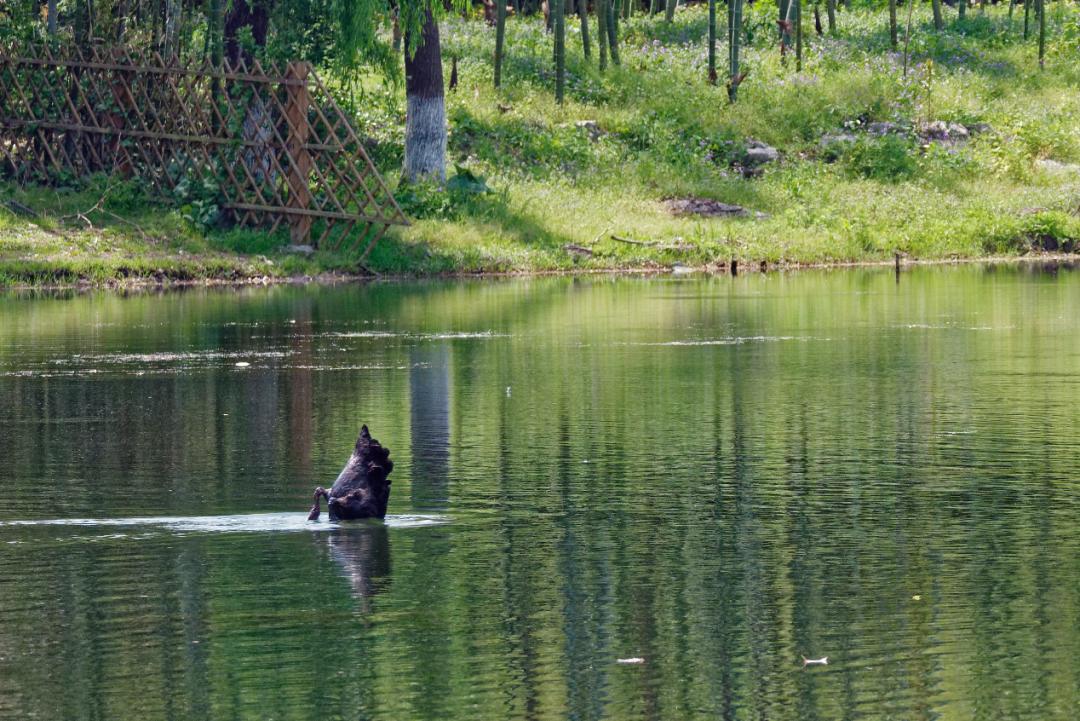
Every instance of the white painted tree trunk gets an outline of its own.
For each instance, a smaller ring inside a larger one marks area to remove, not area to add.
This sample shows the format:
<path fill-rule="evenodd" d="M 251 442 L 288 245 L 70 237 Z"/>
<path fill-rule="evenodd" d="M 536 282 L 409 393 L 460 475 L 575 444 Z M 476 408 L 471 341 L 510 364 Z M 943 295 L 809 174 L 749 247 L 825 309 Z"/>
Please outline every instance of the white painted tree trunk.
<path fill-rule="evenodd" d="M 447 129 L 439 31 L 437 22 L 429 10 L 426 16 L 419 44 L 410 56 L 409 49 L 414 44 L 406 37 L 405 69 L 406 79 L 406 120 L 403 177 L 404 182 L 431 180 L 442 183 L 446 178 Z"/>
<path fill-rule="evenodd" d="M 404 169 L 404 177 L 410 182 L 427 179 L 444 182 L 446 178 L 447 131 L 446 126 L 445 97 L 440 94 L 432 96 L 411 95 L 407 97 L 406 110 Z"/>

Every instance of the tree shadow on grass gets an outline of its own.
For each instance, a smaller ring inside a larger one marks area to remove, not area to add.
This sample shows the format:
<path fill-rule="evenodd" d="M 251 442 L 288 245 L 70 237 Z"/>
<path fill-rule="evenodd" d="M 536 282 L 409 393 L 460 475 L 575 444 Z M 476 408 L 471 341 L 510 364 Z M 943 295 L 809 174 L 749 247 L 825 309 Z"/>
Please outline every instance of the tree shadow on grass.
<path fill-rule="evenodd" d="M 521 208 L 516 208 L 502 193 L 475 194 L 446 214 L 413 220 L 443 222 L 460 226 L 474 224 L 485 236 L 475 245 L 439 242 L 440 225 L 430 225 L 431 237 L 409 238 L 402 231 L 394 229 L 378 242 L 364 263 L 367 268 L 377 273 L 418 273 L 507 272 L 522 269 L 519 257 L 523 252 L 533 254 L 540 253 L 548 255 L 547 266 L 572 267 L 575 259 L 563 248 L 575 240 L 547 226 L 540 216 Z"/>

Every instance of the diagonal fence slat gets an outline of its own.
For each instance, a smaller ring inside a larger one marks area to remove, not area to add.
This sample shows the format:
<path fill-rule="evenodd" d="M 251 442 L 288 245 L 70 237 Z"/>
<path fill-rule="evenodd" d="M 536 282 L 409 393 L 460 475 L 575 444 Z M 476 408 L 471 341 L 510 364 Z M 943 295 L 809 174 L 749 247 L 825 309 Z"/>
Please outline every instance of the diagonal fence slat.
<path fill-rule="evenodd" d="M 0 45 L 0 173 L 23 183 L 45 183 L 102 172 L 137 178 L 161 195 L 193 187 L 211 188 L 232 223 L 274 230 L 286 223 L 293 244 L 313 243 L 332 250 L 362 246 L 364 258 L 390 225 L 408 223 L 353 127 L 311 65 L 296 61 L 283 68 L 272 62 L 238 60 L 235 65 L 166 61 L 158 54 L 128 47 Z"/>

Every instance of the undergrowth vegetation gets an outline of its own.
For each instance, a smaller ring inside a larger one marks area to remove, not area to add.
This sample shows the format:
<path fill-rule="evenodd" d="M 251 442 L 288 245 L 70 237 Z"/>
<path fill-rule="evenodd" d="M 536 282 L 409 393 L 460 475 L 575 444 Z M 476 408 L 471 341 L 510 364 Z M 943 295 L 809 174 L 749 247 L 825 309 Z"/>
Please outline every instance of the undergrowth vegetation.
<path fill-rule="evenodd" d="M 508 22 L 502 89 L 492 88 L 494 30 L 478 19 L 450 19 L 442 24 L 444 61 L 456 58 L 459 82 L 447 99 L 452 175 L 447 188 L 399 187 L 396 194 L 413 225 L 392 231 L 365 260 L 365 268 L 382 273 L 424 273 L 725 264 L 732 258 L 753 262 L 820 262 L 885 259 L 897 252 L 920 258 L 971 257 L 1044 251 L 1072 252 L 1080 231 L 1080 10 L 1061 2 L 1048 9 L 1049 38 L 1045 69 L 1039 69 L 1035 36 L 1024 42 L 1022 5 L 1010 17 L 1006 4 L 971 10 L 962 22 L 949 7 L 945 29 L 935 32 L 929 6 L 915 8 L 907 63 L 903 54 L 906 8 L 901 9 L 900 50 L 890 48 L 887 14 L 880 8 L 839 11 L 836 34 L 815 35 L 809 7 L 801 73 L 778 53 L 774 3 L 747 5 L 742 66 L 749 73 L 732 105 L 723 86 L 707 83 L 707 15 L 703 4 L 680 8 L 673 23 L 641 15 L 620 24 L 622 64 L 601 72 L 582 56 L 579 26 L 568 21 L 566 103 L 554 102 L 551 39 L 540 17 L 513 18 Z M 19 226 L 38 223 L 0 210 L 0 258 L 50 258 L 93 225 L 122 255 L 144 246 L 155 252 L 247 254 L 237 262 L 267 273 L 357 270 L 358 252 L 318 253 L 311 259 L 283 255 L 287 237 L 218 228 L 212 188 L 196 188 L 164 205 L 152 205 L 134 189 L 82 220 L 64 216 L 93 204 L 98 192 L 83 187 L 58 200 L 54 191 L 16 192 L 8 186 L 0 194 L 45 211 L 57 229 L 34 233 L 35 252 L 21 252 Z M 396 184 L 402 158 L 404 105 L 402 88 L 371 77 L 348 98 L 376 165 Z M 743 217 L 675 217 L 664 201 L 689 196 L 745 206 Z M 779 160 L 745 173 L 749 141 L 764 142 L 779 151 Z M 934 137 L 934 128 L 949 128 L 948 137 Z"/>

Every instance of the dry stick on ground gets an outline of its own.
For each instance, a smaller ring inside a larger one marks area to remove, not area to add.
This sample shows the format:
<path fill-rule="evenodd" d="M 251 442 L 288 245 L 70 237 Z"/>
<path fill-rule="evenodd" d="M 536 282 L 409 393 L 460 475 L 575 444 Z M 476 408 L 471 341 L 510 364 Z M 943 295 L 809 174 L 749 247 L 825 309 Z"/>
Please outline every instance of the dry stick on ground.
<path fill-rule="evenodd" d="M 660 250 L 664 250 L 686 252 L 695 249 L 692 244 L 679 242 L 667 243 L 656 241 L 648 242 L 635 240 L 612 234 L 610 237 L 619 242 Z"/>
<path fill-rule="evenodd" d="M 595 245 L 610 229 L 612 224 L 610 223 L 603 228 L 588 244 L 589 245 Z"/>
<path fill-rule="evenodd" d="M 117 171 L 120 158 L 118 153 L 113 166 L 109 174 L 110 180 L 101 195 L 91 207 L 84 211 L 76 211 L 71 214 L 60 216 L 57 220 L 63 221 L 76 218 L 85 222 L 89 230 L 95 229 L 88 216 L 92 213 L 99 212 L 132 227 L 147 241 L 153 241 L 151 237 L 141 226 L 110 211 L 104 207 L 118 180 Z"/>

